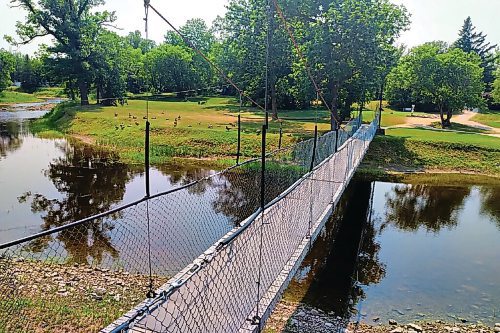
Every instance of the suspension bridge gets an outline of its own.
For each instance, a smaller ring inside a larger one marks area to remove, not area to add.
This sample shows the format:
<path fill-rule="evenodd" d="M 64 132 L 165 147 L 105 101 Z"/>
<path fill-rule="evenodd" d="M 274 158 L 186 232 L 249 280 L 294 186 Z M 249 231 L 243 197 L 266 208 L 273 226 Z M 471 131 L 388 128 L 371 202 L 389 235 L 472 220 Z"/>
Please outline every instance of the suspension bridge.
<path fill-rule="evenodd" d="M 332 213 L 366 153 L 379 125 L 380 113 L 368 124 L 362 123 L 362 114 L 344 124 L 335 118 L 335 130 L 319 136 L 316 124 L 314 137 L 274 151 L 266 151 L 266 136 L 268 120 L 267 87 L 266 83 L 266 106 L 261 106 L 253 100 L 160 14 L 145 0 L 146 20 L 150 8 L 163 19 L 239 93 L 241 99 L 245 97 L 266 112 L 265 122 L 262 127 L 262 157 L 240 162 L 240 143 L 239 139 L 236 166 L 165 192 L 151 195 L 149 189 L 149 121 L 146 121 L 145 160 L 146 197 L 91 217 L 0 245 L 0 331 L 31 331 L 30 308 L 26 300 L 28 293 L 41 292 L 43 304 L 56 303 L 68 293 L 42 286 L 27 291 L 26 285 L 31 273 L 21 274 L 17 262 L 47 262 L 54 265 L 78 264 L 80 270 L 97 269 L 101 272 L 119 272 L 121 277 L 132 275 L 147 278 L 147 289 L 142 302 L 100 331 L 105 333 L 126 332 L 255 332 L 260 331 L 321 230 Z M 273 1 L 299 56 L 303 56 L 279 6 Z M 304 58 L 308 75 L 325 107 L 330 109 Z M 92 286 L 82 286 L 79 277 L 64 283 L 84 291 Z M 51 278 L 49 265 L 44 274 Z M 134 286 L 124 286 L 125 291 Z"/>

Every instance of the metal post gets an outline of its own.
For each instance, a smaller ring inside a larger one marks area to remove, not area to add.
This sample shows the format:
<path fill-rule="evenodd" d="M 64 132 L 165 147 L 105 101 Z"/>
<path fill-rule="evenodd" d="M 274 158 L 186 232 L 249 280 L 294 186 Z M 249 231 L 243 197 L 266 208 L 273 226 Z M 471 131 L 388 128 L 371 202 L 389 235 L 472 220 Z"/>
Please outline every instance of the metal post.
<path fill-rule="evenodd" d="M 240 158 L 241 151 L 240 153 L 241 145 L 241 116 L 239 113 L 238 118 L 238 132 L 237 141 L 238 139 L 237 146 L 237 156 L 236 163 L 238 166 Z"/>
<path fill-rule="evenodd" d="M 384 81 L 383 83 L 382 81 L 380 89 L 379 102 L 379 114 L 378 129 L 382 128 L 381 127 L 381 121 L 383 101 Z"/>
<path fill-rule="evenodd" d="M 281 149 L 282 143 L 282 125 L 280 122 L 279 137 L 279 142 L 278 149 Z"/>
<path fill-rule="evenodd" d="M 312 171 L 314 167 L 316 154 L 317 139 L 318 135 L 317 125 L 315 125 L 314 139 L 313 148 L 311 163 L 309 172 L 310 171 Z"/>
<path fill-rule="evenodd" d="M 265 205 L 265 179 L 266 157 L 266 137 L 267 127 L 263 124 L 262 131 L 262 146 L 261 151 L 262 149 L 261 158 L 261 208 L 263 212 Z"/>
<path fill-rule="evenodd" d="M 146 196 L 149 197 L 150 195 L 150 176 L 149 172 L 150 160 L 150 122 L 146 120 L 145 141 L 145 172 L 146 192 Z"/>
<path fill-rule="evenodd" d="M 335 148 L 334 152 L 336 153 L 338 151 L 338 147 L 339 133 L 337 126 L 338 127 L 336 124 L 335 135 Z"/>

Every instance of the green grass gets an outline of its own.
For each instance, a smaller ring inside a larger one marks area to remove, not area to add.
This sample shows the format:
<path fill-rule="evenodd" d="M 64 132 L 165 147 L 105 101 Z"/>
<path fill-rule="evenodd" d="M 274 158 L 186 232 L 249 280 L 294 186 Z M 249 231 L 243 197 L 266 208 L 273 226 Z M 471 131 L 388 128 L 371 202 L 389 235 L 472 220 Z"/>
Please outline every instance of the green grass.
<path fill-rule="evenodd" d="M 203 99 L 206 103 L 202 105 L 197 104 L 201 98 L 194 98 L 187 102 L 165 97 L 163 101 L 149 101 L 149 109 L 151 128 L 151 162 L 155 164 L 169 162 L 173 157 L 211 159 L 227 159 L 235 156 L 237 148 L 237 103 L 235 99 L 226 97 L 212 97 Z M 33 126 L 34 131 L 45 135 L 49 130 L 51 136 L 57 132 L 82 139 L 116 151 L 125 162 L 142 164 L 143 158 L 146 106 L 146 100 L 129 100 L 128 105 L 116 107 L 105 107 L 94 105 L 83 108 L 72 103 L 63 103 L 43 118 L 35 122 Z M 246 107 L 242 113 L 242 123 L 241 148 L 243 157 L 256 157 L 260 154 L 263 113 Z M 291 116 L 301 118 L 312 115 L 312 120 L 283 120 L 283 145 L 291 144 L 301 138 L 312 136 L 314 127 L 314 111 L 286 112 L 279 113 L 282 117 Z M 268 149 L 274 149 L 278 147 L 280 122 L 271 120 L 268 132 Z M 319 130 L 328 130 L 329 126 L 328 120 L 323 120 Z M 180 117 L 176 126 L 174 128 L 174 119 Z"/>
<path fill-rule="evenodd" d="M 0 104 L 6 104 L 23 103 L 27 103 L 38 102 L 42 100 L 33 95 L 16 91 L 12 91 L 6 90 L 1 92 L 0 93 Z"/>
<path fill-rule="evenodd" d="M 482 111 L 473 117 L 472 120 L 491 127 L 500 128 L 500 111 L 487 110 L 483 111 Z"/>
<path fill-rule="evenodd" d="M 387 129 L 385 133 L 389 136 L 407 139 L 414 141 L 439 142 L 461 145 L 465 147 L 475 147 L 500 150 L 500 139 L 495 137 L 482 135 L 473 133 L 466 133 L 450 131 L 444 131 L 427 129 L 399 128 Z"/>
<path fill-rule="evenodd" d="M 446 141 L 433 137 L 431 133 L 414 131 L 428 131 L 424 130 L 405 129 L 404 132 L 389 131 L 389 135 L 376 137 L 372 143 L 360 170 L 360 172 L 378 176 L 390 172 L 426 172 L 430 171 L 476 173 L 495 176 L 500 175 L 500 140 L 496 138 L 491 138 L 475 134 L 467 134 L 474 143 L 465 143 L 451 141 L 461 132 L 446 136 Z"/>
<path fill-rule="evenodd" d="M 457 123 L 452 123 L 451 127 L 446 129 L 445 131 L 458 131 L 474 133 L 480 133 L 484 134 L 489 133 L 491 132 L 486 129 L 480 128 Z M 441 122 L 435 122 L 431 124 L 431 127 L 442 130 L 442 127 Z"/>
<path fill-rule="evenodd" d="M 65 94 L 63 89 L 58 87 L 43 87 L 34 92 L 35 97 L 48 98 L 58 98 L 65 97 Z"/>
<path fill-rule="evenodd" d="M 410 112 L 405 112 L 399 111 L 389 106 L 385 100 L 383 103 L 382 121 L 381 126 L 383 127 L 387 127 L 405 124 L 407 117 L 410 117 Z M 379 101 L 372 101 L 365 106 L 365 110 L 363 112 L 363 122 L 368 123 L 372 121 L 374 117 L 376 111 L 379 107 Z M 414 116 L 428 116 L 428 114 L 420 112 L 414 112 Z M 359 111 L 353 112 L 353 116 L 357 116 Z M 358 108 L 355 104 L 353 108 Z"/>

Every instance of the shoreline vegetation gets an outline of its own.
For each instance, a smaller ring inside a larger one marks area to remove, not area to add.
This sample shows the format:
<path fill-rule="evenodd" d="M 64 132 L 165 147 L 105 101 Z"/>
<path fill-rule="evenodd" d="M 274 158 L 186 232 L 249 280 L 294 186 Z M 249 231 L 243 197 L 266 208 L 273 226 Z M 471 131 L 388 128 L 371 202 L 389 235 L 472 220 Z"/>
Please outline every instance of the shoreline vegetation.
<path fill-rule="evenodd" d="M 21 257 L 12 259 L 0 259 L 0 282 L 0 291 L 10 296 L 7 301 L 0 302 L 0 332 L 24 332 L 27 326 L 34 332 L 96 332 L 108 325 L 145 299 L 149 284 L 149 276 L 145 274 L 131 274 L 121 270 L 109 270 L 78 263 L 70 264 L 60 264 L 28 260 Z M 153 276 L 156 288 L 168 281 L 168 277 Z M 11 289 L 11 285 L 16 285 L 17 289 Z"/>
<path fill-rule="evenodd" d="M 151 164 L 177 164 L 186 162 L 206 167 L 224 168 L 233 164 L 235 160 L 237 141 L 237 116 L 242 115 L 242 138 L 241 151 L 243 159 L 260 156 L 261 127 L 264 116 L 262 112 L 248 107 L 239 110 L 236 99 L 229 97 L 196 97 L 185 101 L 166 95 L 159 100 L 149 101 L 151 129 Z M 473 132 L 434 130 L 430 128 L 402 128 L 393 126 L 403 125 L 410 116 L 408 112 L 400 112 L 386 107 L 382 117 L 382 126 L 387 128 L 385 135 L 375 138 L 365 159 L 359 170 L 360 174 L 382 177 L 412 173 L 418 174 L 449 173 L 482 175 L 500 178 L 500 138 Z M 115 151 L 124 162 L 131 164 L 143 164 L 146 101 L 140 96 L 119 107 L 105 107 L 97 105 L 82 107 L 70 102 L 60 104 L 44 117 L 32 123 L 32 130 L 42 137 L 51 138 L 68 137 L 84 143 Z M 272 150 L 278 147 L 280 124 L 283 130 L 283 145 L 289 145 L 313 135 L 315 110 L 299 111 L 281 111 L 279 121 L 271 121 L 268 133 L 268 149 Z M 318 110 L 318 127 L 321 134 L 328 130 L 328 113 L 324 110 Z M 376 102 L 369 103 L 363 114 L 366 123 L 373 118 Z M 500 119 L 500 113 L 487 112 L 490 123 Z M 431 115 L 418 113 L 419 118 Z"/>

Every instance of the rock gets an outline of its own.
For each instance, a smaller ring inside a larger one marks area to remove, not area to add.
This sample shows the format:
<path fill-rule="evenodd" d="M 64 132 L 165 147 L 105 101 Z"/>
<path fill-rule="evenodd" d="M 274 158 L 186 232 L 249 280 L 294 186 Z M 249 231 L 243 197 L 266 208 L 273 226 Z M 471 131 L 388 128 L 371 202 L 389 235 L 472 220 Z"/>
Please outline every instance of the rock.
<path fill-rule="evenodd" d="M 396 328 L 389 332 L 392 333 L 402 333 L 404 332 L 403 328 L 399 327 L 397 328 Z"/>
<path fill-rule="evenodd" d="M 371 319 L 375 322 L 379 321 L 380 319 L 380 317 L 374 317 Z"/>
<path fill-rule="evenodd" d="M 331 328 L 334 326 L 332 323 L 326 322 L 325 325 L 326 327 Z"/>
<path fill-rule="evenodd" d="M 102 295 L 99 295 L 95 293 L 91 293 L 91 295 L 90 295 L 92 299 L 99 301 L 103 299 Z"/>
<path fill-rule="evenodd" d="M 393 320 L 394 319 L 389 319 L 389 324 L 392 325 L 397 325 L 397 321 Z"/>
<path fill-rule="evenodd" d="M 457 318 L 463 323 L 466 323 L 467 321 L 467 319 L 463 318 L 459 318 L 461 317 Z"/>
<path fill-rule="evenodd" d="M 316 315 L 314 316 L 319 315 L 319 311 L 315 309 L 311 309 L 310 312 L 311 315 Z"/>
<path fill-rule="evenodd" d="M 459 333 L 460 332 L 460 328 L 458 327 L 452 327 L 451 330 L 452 333 Z"/>
<path fill-rule="evenodd" d="M 106 294 L 106 289 L 102 287 L 99 287 L 94 289 L 94 293 L 98 295 L 103 296 Z"/>
<path fill-rule="evenodd" d="M 302 317 L 306 314 L 305 313 L 304 311 L 300 311 L 295 315 L 293 316 L 296 317 Z"/>
<path fill-rule="evenodd" d="M 494 328 L 494 332 L 496 333 L 500 333 L 500 326 L 495 326 Z"/>
<path fill-rule="evenodd" d="M 421 326 L 414 324 L 411 323 L 407 325 L 407 327 L 417 332 L 422 332 L 423 330 Z"/>

